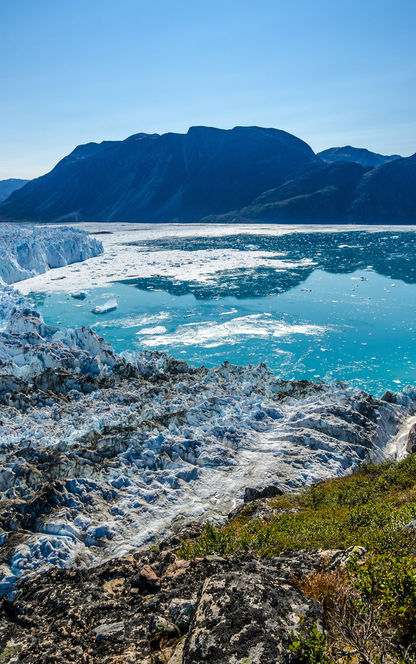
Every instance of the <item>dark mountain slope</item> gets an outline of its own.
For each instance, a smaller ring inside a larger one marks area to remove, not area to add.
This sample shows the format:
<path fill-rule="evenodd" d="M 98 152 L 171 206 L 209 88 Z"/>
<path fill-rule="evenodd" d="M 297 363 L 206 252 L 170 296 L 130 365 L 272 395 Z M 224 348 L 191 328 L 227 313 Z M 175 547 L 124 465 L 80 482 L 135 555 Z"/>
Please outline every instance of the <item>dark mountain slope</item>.
<path fill-rule="evenodd" d="M 275 189 L 265 192 L 254 200 L 251 204 L 240 211 L 239 216 L 253 220 L 291 222 L 329 222 L 345 220 L 356 189 L 366 169 L 355 163 L 340 163 L 328 165 L 320 165 L 312 168 L 292 179 Z"/>
<path fill-rule="evenodd" d="M 290 179 L 278 187 L 263 193 L 242 209 L 221 217 L 222 221 L 244 219 L 254 221 L 320 223 L 332 222 L 347 223 L 416 223 L 416 154 L 411 157 L 394 160 L 376 168 L 365 168 L 356 163 L 338 162 L 333 164 L 317 165 Z"/>
<path fill-rule="evenodd" d="M 365 167 L 377 167 L 395 159 L 399 159 L 401 155 L 393 155 L 387 156 L 372 152 L 364 148 L 357 148 L 350 146 L 346 146 L 342 147 L 332 147 L 317 154 L 324 161 L 328 163 L 342 162 L 353 162 L 358 163 Z"/>
<path fill-rule="evenodd" d="M 351 205 L 349 219 L 353 221 L 382 222 L 392 222 L 397 223 L 416 222 L 416 153 L 412 157 L 395 160 L 368 172 L 364 175 L 357 189 L 355 198 Z"/>
<path fill-rule="evenodd" d="M 20 188 L 26 184 L 29 180 L 9 178 L 11 179 L 0 180 L 0 203 L 5 200 L 16 190 Z"/>
<path fill-rule="evenodd" d="M 237 127 L 231 130 L 223 130 L 205 127 L 193 127 L 185 134 L 146 135 L 138 134 L 125 140 L 79 146 L 48 174 L 30 182 L 0 206 L 0 218 L 4 220 L 31 220 L 54 221 L 60 220 L 137 221 L 196 221 L 209 214 L 221 214 L 244 206 L 265 190 L 279 185 L 289 177 L 321 161 L 306 143 L 286 132 L 256 127 Z"/>

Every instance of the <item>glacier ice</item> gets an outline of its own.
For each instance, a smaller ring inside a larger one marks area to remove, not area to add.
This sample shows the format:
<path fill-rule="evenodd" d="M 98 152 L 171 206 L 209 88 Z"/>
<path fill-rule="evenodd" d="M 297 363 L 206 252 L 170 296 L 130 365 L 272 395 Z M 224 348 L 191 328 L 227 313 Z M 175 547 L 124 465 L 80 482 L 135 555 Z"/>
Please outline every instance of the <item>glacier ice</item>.
<path fill-rule="evenodd" d="M 385 399 L 376 399 L 362 391 L 349 389 L 345 384 L 282 380 L 263 365 L 238 367 L 226 363 L 214 369 L 196 368 L 161 353 L 148 351 L 120 356 L 90 328 L 68 329 L 47 325 L 18 292 L 4 285 L 0 294 L 0 500 L 0 590 L 10 594 L 14 582 L 51 567 L 88 566 L 138 548 L 171 533 L 188 520 L 204 518 L 220 519 L 242 499 L 246 487 L 275 483 L 285 490 L 354 469 L 364 458 L 384 458 L 393 439 L 400 439 L 402 425 L 415 415 L 416 389 L 411 387 Z M 33 229 L 32 242 L 39 231 L 44 247 L 58 239 L 63 229 Z M 34 258 L 26 262 L 32 271 L 46 269 L 46 263 Z M 88 237 L 73 235 L 65 228 L 64 236 L 82 244 Z M 65 261 L 82 254 L 72 249 L 60 258 Z M 19 246 L 18 229 L 13 227 L 13 244 Z M 93 244 L 84 251 L 100 250 Z M 14 274 L 9 266 L 7 279 Z"/>
<path fill-rule="evenodd" d="M 97 256 L 103 252 L 103 244 L 82 230 L 68 227 L 55 227 L 15 224 L 0 224 L 0 283 L 9 284 L 41 274 L 51 269 L 82 261 Z"/>

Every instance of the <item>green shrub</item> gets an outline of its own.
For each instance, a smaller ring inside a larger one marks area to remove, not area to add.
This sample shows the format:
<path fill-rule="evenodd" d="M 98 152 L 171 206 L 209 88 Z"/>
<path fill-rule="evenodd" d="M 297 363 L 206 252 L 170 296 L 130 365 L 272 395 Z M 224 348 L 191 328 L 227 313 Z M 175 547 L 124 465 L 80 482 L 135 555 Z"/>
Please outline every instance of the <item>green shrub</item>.
<path fill-rule="evenodd" d="M 326 639 L 325 635 L 321 633 L 316 625 L 311 625 L 308 630 L 306 636 L 296 633 L 288 649 L 294 656 L 292 661 L 297 664 L 333 664 L 333 659 L 328 656 Z"/>
<path fill-rule="evenodd" d="M 300 588 L 308 597 L 313 597 L 322 603 L 326 626 L 325 634 L 320 633 L 315 624 L 294 636 L 290 648 L 293 663 L 307 664 L 416 664 L 416 534 L 403 528 L 410 521 L 416 518 L 416 455 L 410 455 L 400 463 L 386 462 L 379 465 L 366 465 L 350 476 L 321 482 L 303 491 L 274 498 L 269 501 L 274 513 L 268 520 L 255 519 L 255 505 L 248 505 L 239 516 L 220 528 L 208 523 L 199 538 L 183 543 L 179 554 L 187 558 L 209 554 L 238 555 L 248 551 L 261 556 L 275 556 L 287 550 L 342 549 L 357 545 L 365 546 L 367 558 L 350 562 L 345 570 L 323 571 L 302 581 Z"/>
<path fill-rule="evenodd" d="M 354 561 L 349 564 L 347 569 L 349 578 L 360 593 L 363 605 L 373 604 L 380 607 L 382 617 L 398 631 L 402 640 L 408 644 L 416 644 L 416 558 L 412 556 L 405 556 L 400 558 L 389 555 L 373 555 L 360 564 Z"/>

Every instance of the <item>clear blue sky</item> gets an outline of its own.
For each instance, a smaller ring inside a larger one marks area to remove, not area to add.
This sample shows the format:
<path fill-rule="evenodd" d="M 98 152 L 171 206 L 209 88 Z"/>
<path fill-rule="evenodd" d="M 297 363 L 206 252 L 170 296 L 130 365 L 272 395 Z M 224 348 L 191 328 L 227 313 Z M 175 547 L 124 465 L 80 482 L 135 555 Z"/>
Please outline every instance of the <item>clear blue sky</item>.
<path fill-rule="evenodd" d="M 410 154 L 416 151 L 416 0 L 407 0 L 139 0 L 0 0 L 0 177 L 34 177 L 47 171 L 79 143 L 124 138 L 136 132 L 186 131 L 193 124 L 227 127 L 252 124 L 282 128 L 306 140 L 317 151 L 333 145 L 351 144 L 386 153 Z"/>

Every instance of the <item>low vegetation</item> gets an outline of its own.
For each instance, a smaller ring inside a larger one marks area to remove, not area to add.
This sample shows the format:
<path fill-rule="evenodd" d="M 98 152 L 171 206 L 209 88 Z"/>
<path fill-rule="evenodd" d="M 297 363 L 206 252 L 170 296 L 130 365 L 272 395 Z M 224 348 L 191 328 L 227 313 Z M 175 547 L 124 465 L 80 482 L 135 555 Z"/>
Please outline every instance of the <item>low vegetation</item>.
<path fill-rule="evenodd" d="M 365 548 L 365 556 L 352 555 L 346 566 L 321 571 L 298 582 L 304 594 L 319 600 L 324 607 L 325 631 L 316 625 L 309 625 L 309 636 L 305 639 L 294 635 L 291 647 L 294 662 L 314 664 L 416 664 L 416 532 L 409 523 L 416 518 L 416 455 L 410 455 L 400 463 L 386 462 L 379 465 L 366 465 L 351 476 L 322 482 L 296 494 L 288 494 L 269 501 L 273 508 L 273 515 L 266 520 L 255 518 L 256 505 L 250 504 L 235 518 L 219 529 L 208 523 L 199 538 L 183 543 L 180 554 L 187 558 L 209 554 L 238 555 L 250 552 L 256 555 L 272 557 L 289 550 L 344 549 L 357 546 Z"/>

